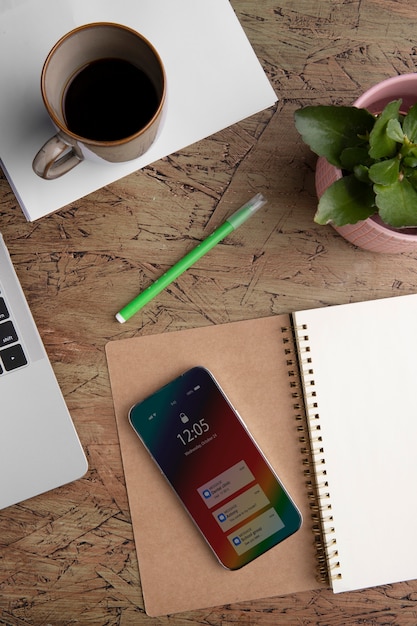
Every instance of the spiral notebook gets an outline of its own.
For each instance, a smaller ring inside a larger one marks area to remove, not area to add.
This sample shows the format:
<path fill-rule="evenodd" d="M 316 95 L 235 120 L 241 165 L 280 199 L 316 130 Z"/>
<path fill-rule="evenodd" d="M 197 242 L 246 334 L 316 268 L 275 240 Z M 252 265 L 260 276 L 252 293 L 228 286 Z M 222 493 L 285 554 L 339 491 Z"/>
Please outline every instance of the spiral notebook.
<path fill-rule="evenodd" d="M 335 592 L 339 592 L 417 578 L 417 499 L 415 495 L 417 480 L 417 407 L 416 384 L 417 334 L 417 294 L 298 312 L 293 315 L 293 325 L 301 369 L 309 436 L 307 451 L 314 471 L 317 497 L 327 569 Z"/>
<path fill-rule="evenodd" d="M 417 294 L 361 303 L 335 306 L 264 318 L 110 342 L 106 350 L 146 611 L 153 616 L 302 591 L 330 584 L 335 593 L 417 578 L 416 499 L 413 494 L 417 483 L 416 443 L 417 439 L 417 403 L 415 391 L 415 363 L 417 352 Z M 204 365 L 215 375 L 302 512 L 304 524 L 298 533 L 235 573 L 224 570 L 217 563 L 126 420 L 129 407 L 193 365 Z"/>

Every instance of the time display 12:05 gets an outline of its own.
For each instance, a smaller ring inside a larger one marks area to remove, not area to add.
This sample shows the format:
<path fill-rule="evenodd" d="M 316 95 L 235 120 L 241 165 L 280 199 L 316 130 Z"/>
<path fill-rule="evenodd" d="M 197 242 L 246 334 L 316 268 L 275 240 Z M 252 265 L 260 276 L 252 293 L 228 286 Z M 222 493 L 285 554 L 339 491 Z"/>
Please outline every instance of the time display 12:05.
<path fill-rule="evenodd" d="M 183 429 L 182 432 L 177 434 L 177 437 L 181 442 L 184 446 L 190 443 L 210 430 L 209 424 L 203 418 L 193 424 L 188 428 Z"/>

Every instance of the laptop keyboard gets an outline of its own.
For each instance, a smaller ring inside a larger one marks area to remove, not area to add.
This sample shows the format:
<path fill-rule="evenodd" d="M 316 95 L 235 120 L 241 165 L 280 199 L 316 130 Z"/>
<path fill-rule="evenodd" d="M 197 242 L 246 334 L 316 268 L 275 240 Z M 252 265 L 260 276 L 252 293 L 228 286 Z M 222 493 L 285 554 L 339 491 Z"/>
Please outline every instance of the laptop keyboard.
<path fill-rule="evenodd" d="M 6 373 L 14 371 L 26 365 L 27 360 L 14 323 L 6 303 L 4 292 L 0 286 L 0 376 Z"/>

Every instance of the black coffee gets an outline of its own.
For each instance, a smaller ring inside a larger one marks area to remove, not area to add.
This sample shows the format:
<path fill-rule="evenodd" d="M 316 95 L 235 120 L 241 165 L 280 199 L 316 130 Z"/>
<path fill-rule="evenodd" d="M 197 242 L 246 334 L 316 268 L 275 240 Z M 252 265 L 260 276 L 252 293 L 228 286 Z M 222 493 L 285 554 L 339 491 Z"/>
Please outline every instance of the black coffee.
<path fill-rule="evenodd" d="M 133 135 L 147 124 L 156 112 L 159 102 L 155 87 L 147 75 L 141 70 L 129 62 L 121 59 L 111 58 L 106 58 L 92 62 L 80 71 L 72 80 L 67 88 L 64 98 L 64 114 L 67 126 L 74 133 L 85 138 L 102 141 L 112 141 L 122 139 Z"/>

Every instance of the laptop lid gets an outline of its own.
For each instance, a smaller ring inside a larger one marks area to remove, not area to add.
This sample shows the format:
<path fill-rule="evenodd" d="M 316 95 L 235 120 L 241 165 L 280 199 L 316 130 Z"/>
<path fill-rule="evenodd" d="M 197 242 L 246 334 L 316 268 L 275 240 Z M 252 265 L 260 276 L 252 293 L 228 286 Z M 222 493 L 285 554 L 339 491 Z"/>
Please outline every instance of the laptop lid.
<path fill-rule="evenodd" d="M 87 472 L 87 461 L 39 334 L 10 259 L 7 249 L 0 233 L 0 509 L 34 496 L 79 478 Z"/>

